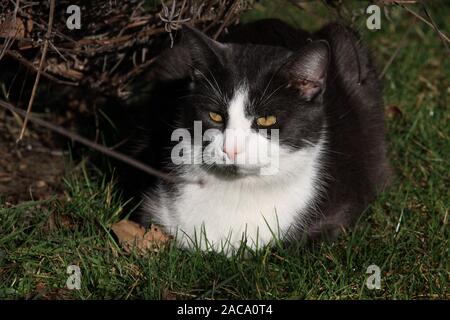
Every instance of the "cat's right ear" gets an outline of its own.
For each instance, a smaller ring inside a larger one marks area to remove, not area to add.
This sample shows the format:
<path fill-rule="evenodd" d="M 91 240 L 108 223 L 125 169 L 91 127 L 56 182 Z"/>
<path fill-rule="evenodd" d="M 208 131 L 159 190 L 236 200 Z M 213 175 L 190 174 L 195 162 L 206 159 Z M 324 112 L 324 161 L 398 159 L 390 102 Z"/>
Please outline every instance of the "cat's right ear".
<path fill-rule="evenodd" d="M 292 54 L 282 68 L 281 71 L 288 80 L 288 86 L 297 89 L 300 95 L 309 101 L 322 94 L 325 90 L 326 80 L 330 56 L 330 47 L 327 41 L 321 40 L 312 42 Z"/>
<path fill-rule="evenodd" d="M 160 80 L 165 81 L 178 80 L 188 78 L 194 79 L 202 74 L 206 74 L 211 67 L 215 65 L 222 65 L 224 53 L 226 49 L 226 45 L 216 41 L 210 38 L 201 32 L 194 28 L 184 25 L 181 34 L 181 38 L 175 46 L 164 51 L 157 60 L 158 60 L 156 71 Z"/>

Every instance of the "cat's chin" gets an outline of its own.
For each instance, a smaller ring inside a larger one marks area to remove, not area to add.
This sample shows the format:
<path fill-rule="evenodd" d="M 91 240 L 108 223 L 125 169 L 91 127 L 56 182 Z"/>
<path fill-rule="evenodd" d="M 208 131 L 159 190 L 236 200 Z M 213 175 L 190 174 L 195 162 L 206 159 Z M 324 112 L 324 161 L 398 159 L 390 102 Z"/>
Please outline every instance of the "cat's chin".
<path fill-rule="evenodd" d="M 201 168 L 208 174 L 213 175 L 217 177 L 226 180 L 228 179 L 232 180 L 245 178 L 258 177 L 269 175 L 275 175 L 279 170 L 273 170 L 273 168 L 269 167 L 254 165 L 238 165 L 234 164 L 224 165 L 220 165 L 206 166 Z"/>
<path fill-rule="evenodd" d="M 236 179 L 253 176 L 260 176 L 262 167 L 258 166 L 247 166 L 232 164 L 227 165 L 215 165 L 202 168 L 208 173 L 224 179 Z"/>

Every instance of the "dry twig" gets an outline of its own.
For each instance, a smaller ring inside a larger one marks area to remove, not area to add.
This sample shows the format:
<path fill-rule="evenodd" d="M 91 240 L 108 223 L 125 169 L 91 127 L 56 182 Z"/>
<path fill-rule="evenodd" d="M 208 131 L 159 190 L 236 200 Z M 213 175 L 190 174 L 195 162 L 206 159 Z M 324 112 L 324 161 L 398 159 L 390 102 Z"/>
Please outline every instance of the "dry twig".
<path fill-rule="evenodd" d="M 194 180 L 190 180 L 185 178 L 177 177 L 167 174 L 150 167 L 145 164 L 130 157 L 105 146 L 93 142 L 75 133 L 69 131 L 61 127 L 39 118 L 33 116 L 3 100 L 0 100 L 0 106 L 12 112 L 23 116 L 28 115 L 29 120 L 39 125 L 79 143 L 104 154 L 136 168 L 148 174 L 173 183 L 180 182 L 191 183 L 203 185 L 204 181 Z"/>
<path fill-rule="evenodd" d="M 27 110 L 22 127 L 20 134 L 16 142 L 17 143 L 22 140 L 23 136 L 25 132 L 28 120 L 28 116 L 31 111 L 33 103 L 36 93 L 39 82 L 47 52 L 51 35 L 54 16 L 55 0 L 51 0 L 50 5 L 49 20 L 48 27 L 44 42 L 44 45 L 38 69 L 33 87 L 32 91 L 27 108 Z"/>
<path fill-rule="evenodd" d="M 447 42 L 450 42 L 450 40 L 445 34 L 435 27 L 435 25 L 427 20 L 419 14 L 412 10 L 406 6 L 396 1 L 395 3 L 403 8 L 411 14 L 425 23 L 430 27 L 436 30 L 436 31 L 439 35 L 443 39 Z"/>
<path fill-rule="evenodd" d="M 412 22 L 402 37 L 397 46 L 394 52 L 386 63 L 382 71 L 377 78 L 381 79 L 383 78 L 387 70 L 390 66 L 396 57 L 401 48 L 404 46 L 406 41 L 407 37 L 415 25 L 417 19 L 415 16 Z"/>

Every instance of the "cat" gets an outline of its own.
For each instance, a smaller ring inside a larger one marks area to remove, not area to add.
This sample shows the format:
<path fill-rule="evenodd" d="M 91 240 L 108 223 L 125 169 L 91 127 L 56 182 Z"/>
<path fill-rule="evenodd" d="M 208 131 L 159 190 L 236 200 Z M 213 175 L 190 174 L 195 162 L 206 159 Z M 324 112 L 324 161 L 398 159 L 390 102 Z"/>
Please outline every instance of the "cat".
<path fill-rule="evenodd" d="M 153 70 L 155 78 L 145 112 L 138 115 L 142 119 L 140 137 L 128 153 L 162 171 L 171 173 L 178 181 L 144 177 L 141 173 L 127 174 L 131 186 L 141 191 L 142 203 L 132 218 L 145 226 L 155 223 L 174 236 L 181 247 L 232 253 L 243 244 L 255 249 L 270 245 L 276 239 L 290 242 L 305 238 L 314 242 L 324 239 L 335 240 L 342 229 L 354 222 L 374 199 L 377 193 L 390 183 L 392 172 L 386 153 L 386 148 L 381 85 L 368 50 L 354 30 L 334 22 L 315 33 L 296 29 L 279 20 L 267 19 L 236 27 L 217 41 L 191 27 L 184 27 L 178 43 L 161 54 Z"/>

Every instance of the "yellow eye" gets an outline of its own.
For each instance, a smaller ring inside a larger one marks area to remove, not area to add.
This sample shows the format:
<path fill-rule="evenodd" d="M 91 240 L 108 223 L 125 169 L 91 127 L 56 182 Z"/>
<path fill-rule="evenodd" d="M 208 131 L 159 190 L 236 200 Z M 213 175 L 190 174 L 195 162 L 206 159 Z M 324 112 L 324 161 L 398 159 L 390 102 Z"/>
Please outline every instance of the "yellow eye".
<path fill-rule="evenodd" d="M 275 116 L 264 116 L 266 117 L 261 117 L 257 119 L 257 123 L 259 126 L 266 127 L 270 126 L 275 124 L 277 119 L 276 118 Z"/>
<path fill-rule="evenodd" d="M 209 115 L 210 117 L 214 122 L 221 123 L 223 120 L 222 116 L 220 114 L 213 112 L 209 112 Z"/>

